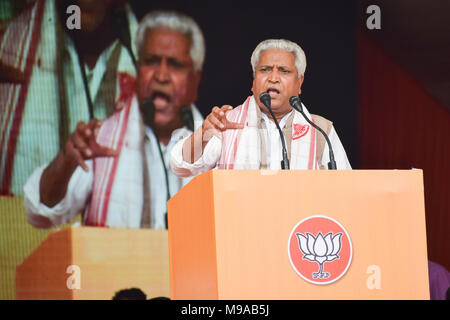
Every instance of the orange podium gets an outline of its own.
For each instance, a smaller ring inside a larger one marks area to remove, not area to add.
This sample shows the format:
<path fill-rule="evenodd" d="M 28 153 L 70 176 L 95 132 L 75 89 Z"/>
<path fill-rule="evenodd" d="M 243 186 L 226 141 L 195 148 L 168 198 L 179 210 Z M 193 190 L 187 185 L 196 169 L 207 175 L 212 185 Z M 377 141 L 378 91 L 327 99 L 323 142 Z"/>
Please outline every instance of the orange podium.
<path fill-rule="evenodd" d="M 149 298 L 159 296 L 169 297 L 169 280 L 168 235 L 167 230 L 98 228 L 90 227 L 72 227 L 52 234 L 19 265 L 16 270 L 16 299 L 112 299 L 116 292 L 123 289 L 140 288 Z"/>
<path fill-rule="evenodd" d="M 212 170 L 196 177 L 168 202 L 170 275 L 171 299 L 429 299 L 429 291 L 422 170 L 284 171 Z"/>

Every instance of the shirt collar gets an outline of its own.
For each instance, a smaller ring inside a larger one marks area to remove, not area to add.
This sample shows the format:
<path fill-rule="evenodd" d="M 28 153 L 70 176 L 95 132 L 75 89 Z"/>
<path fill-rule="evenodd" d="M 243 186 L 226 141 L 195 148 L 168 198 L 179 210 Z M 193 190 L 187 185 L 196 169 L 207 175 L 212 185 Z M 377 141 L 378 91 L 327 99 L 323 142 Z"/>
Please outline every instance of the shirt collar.
<path fill-rule="evenodd" d="M 183 138 L 192 134 L 192 131 L 190 130 L 185 126 L 184 127 L 178 128 L 176 129 L 172 132 L 170 140 L 167 146 L 168 147 L 170 147 L 177 142 Z M 146 140 L 150 140 L 156 141 L 156 136 L 152 128 L 144 124 L 145 138 Z M 161 144 L 161 146 L 167 147 L 165 146 Z"/>
<path fill-rule="evenodd" d="M 287 120 L 292 113 L 293 112 L 294 112 L 292 109 L 292 111 L 285 115 L 279 122 L 280 128 L 282 129 L 285 127 Z M 275 123 L 269 119 L 267 115 L 265 113 L 261 112 L 261 118 L 266 124 L 271 123 L 275 126 Z"/>
<path fill-rule="evenodd" d="M 101 67 L 102 67 L 107 65 L 107 61 L 111 58 L 112 53 L 117 46 L 120 45 L 119 40 L 116 39 L 102 52 L 98 59 L 94 68 L 94 69 L 90 70 L 85 63 L 83 67 L 84 67 L 87 75 L 93 73 L 100 63 Z M 76 50 L 75 45 L 71 37 L 65 34 L 64 38 L 65 46 L 64 44 L 64 49 L 69 55 L 73 61 L 73 62 L 77 62 L 77 54 Z"/>

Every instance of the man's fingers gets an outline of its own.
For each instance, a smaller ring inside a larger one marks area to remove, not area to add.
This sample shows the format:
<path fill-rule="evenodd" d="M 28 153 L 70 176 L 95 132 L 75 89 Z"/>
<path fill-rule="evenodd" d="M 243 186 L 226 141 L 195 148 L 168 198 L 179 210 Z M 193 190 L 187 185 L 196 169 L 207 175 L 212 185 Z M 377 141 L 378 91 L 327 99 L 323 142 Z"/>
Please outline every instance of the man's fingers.
<path fill-rule="evenodd" d="M 80 165 L 84 171 L 88 172 L 89 170 L 89 169 L 83 158 L 80 153 L 77 149 L 74 149 L 72 153 L 72 154 L 76 161 L 78 165 Z"/>
<path fill-rule="evenodd" d="M 90 149 L 88 144 L 81 136 L 76 133 L 72 135 L 71 140 L 73 145 L 75 149 L 79 152 L 86 158 L 90 158 L 93 154 L 92 155 L 92 150 Z"/>
<path fill-rule="evenodd" d="M 79 136 L 77 132 L 74 132 L 71 136 L 66 145 L 64 154 L 74 160 L 80 166 L 81 166 L 84 171 L 88 172 L 89 168 L 84 161 L 92 156 L 92 151 L 88 147 L 85 141 Z M 77 125 L 77 129 L 79 128 Z"/>
<path fill-rule="evenodd" d="M 77 124 L 76 131 L 81 137 L 86 138 L 86 139 L 91 137 L 93 132 L 93 131 L 90 126 L 90 123 L 87 124 L 83 122 L 80 122 Z"/>
<path fill-rule="evenodd" d="M 211 114 L 213 116 L 219 120 L 224 116 L 224 112 L 216 106 L 216 107 L 213 108 Z"/>
<path fill-rule="evenodd" d="M 87 126 L 87 124 L 81 121 L 80 121 L 77 123 L 76 130 L 84 130 Z"/>
<path fill-rule="evenodd" d="M 226 125 L 226 129 L 240 129 L 244 128 L 244 125 L 240 123 L 232 122 L 227 121 Z"/>
<path fill-rule="evenodd" d="M 77 161 L 86 171 L 87 167 L 84 161 L 85 159 L 89 159 L 97 157 L 111 156 L 115 156 L 119 153 L 115 150 L 104 146 L 99 145 L 96 140 L 97 134 L 102 124 L 102 121 L 95 119 L 91 119 L 88 124 L 82 122 L 78 122 L 76 131 L 71 135 L 71 142 L 74 149 L 73 153 L 76 154 Z"/>
<path fill-rule="evenodd" d="M 100 128 L 102 124 L 102 121 L 94 118 L 89 121 L 88 126 L 90 129 L 94 131 L 96 129 Z"/>
<path fill-rule="evenodd" d="M 77 125 L 76 131 L 84 138 L 90 138 L 97 135 L 98 131 L 102 124 L 102 121 L 95 119 L 91 119 L 87 124 L 83 122 L 79 122 Z"/>
<path fill-rule="evenodd" d="M 210 122 L 212 123 L 214 127 L 221 130 L 225 130 L 227 122 L 226 113 L 227 112 L 233 109 L 233 107 L 229 105 L 225 105 L 220 108 L 217 107 L 217 106 L 213 108 L 209 118 Z"/>
<path fill-rule="evenodd" d="M 98 149 L 97 147 L 95 151 L 95 156 L 98 157 L 114 157 L 118 155 L 118 150 L 113 149 L 108 147 L 98 145 Z"/>
<path fill-rule="evenodd" d="M 230 105 L 225 105 L 220 108 L 221 112 L 221 116 L 220 121 L 224 124 L 224 128 L 222 129 L 226 129 L 228 128 L 227 125 L 228 120 L 226 116 L 226 113 L 229 111 L 233 110 L 233 107 Z"/>
<path fill-rule="evenodd" d="M 217 112 L 216 114 L 212 114 L 208 116 L 208 120 L 214 128 L 220 129 L 221 130 L 225 129 L 225 124 L 220 121 L 217 117 Z"/>
<path fill-rule="evenodd" d="M 203 127 L 203 141 L 209 141 L 214 134 L 220 138 L 222 131 L 229 129 L 241 129 L 244 127 L 242 124 L 231 122 L 229 122 L 226 116 L 226 113 L 234 109 L 231 105 L 224 105 L 220 108 L 216 106 L 212 108 L 211 112 L 205 120 Z"/>
<path fill-rule="evenodd" d="M 213 112 L 211 113 L 216 113 L 220 112 L 220 108 L 216 106 L 214 107 L 213 107 L 211 111 Z"/>
<path fill-rule="evenodd" d="M 225 105 L 221 107 L 220 110 L 224 112 L 230 111 L 234 108 L 230 105 Z"/>
<path fill-rule="evenodd" d="M 228 121 L 228 120 L 225 115 L 225 117 L 223 117 L 222 123 L 224 123 L 225 127 L 225 129 L 240 129 L 244 128 L 244 125 L 242 124 Z M 233 108 L 231 105 L 225 105 L 221 107 L 220 110 L 225 113 L 234 109 Z"/>
<path fill-rule="evenodd" d="M 81 166 L 84 171 L 88 172 L 89 170 L 88 166 L 87 165 L 81 156 L 80 155 L 78 159 L 77 157 L 77 161 L 80 166 Z"/>
<path fill-rule="evenodd" d="M 225 105 L 223 106 L 219 109 L 218 110 L 217 112 L 219 116 L 220 120 L 223 120 L 221 119 L 226 118 L 226 112 L 227 112 L 233 109 L 233 107 L 229 105 Z"/>
<path fill-rule="evenodd" d="M 96 138 L 101 127 L 103 123 L 101 120 L 93 119 L 89 122 L 89 127 L 92 131 L 95 138 Z"/>

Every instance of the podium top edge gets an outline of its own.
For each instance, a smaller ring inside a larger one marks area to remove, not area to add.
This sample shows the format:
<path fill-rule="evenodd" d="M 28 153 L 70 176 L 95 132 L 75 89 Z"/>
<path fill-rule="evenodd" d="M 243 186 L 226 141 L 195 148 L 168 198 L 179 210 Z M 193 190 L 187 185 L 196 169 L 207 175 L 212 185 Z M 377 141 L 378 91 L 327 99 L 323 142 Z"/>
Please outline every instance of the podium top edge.
<path fill-rule="evenodd" d="M 423 174 L 423 169 L 363 169 L 341 170 L 301 170 L 303 169 L 297 170 L 272 170 L 268 169 L 260 170 L 250 170 L 238 169 L 234 170 L 220 169 L 213 169 L 202 174 L 216 173 L 221 174 L 225 172 L 235 172 L 250 173 L 254 173 L 258 172 L 264 175 L 268 173 L 274 174 L 278 173 L 282 173 L 284 174 L 290 172 L 290 173 L 311 172 L 336 174 L 343 173 L 379 173 L 377 174 L 386 173 L 418 173 Z"/>

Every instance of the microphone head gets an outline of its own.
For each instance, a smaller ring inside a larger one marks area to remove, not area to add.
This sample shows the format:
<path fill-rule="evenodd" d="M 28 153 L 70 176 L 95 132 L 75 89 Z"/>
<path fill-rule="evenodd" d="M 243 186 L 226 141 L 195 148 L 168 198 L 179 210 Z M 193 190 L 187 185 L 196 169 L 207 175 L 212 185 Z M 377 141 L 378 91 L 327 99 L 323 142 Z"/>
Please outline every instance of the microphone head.
<path fill-rule="evenodd" d="M 262 103 L 269 109 L 271 108 L 271 99 L 270 95 L 266 92 L 263 92 L 260 96 L 259 98 Z"/>
<path fill-rule="evenodd" d="M 298 96 L 293 96 L 291 97 L 290 97 L 289 101 L 291 106 L 294 106 L 295 103 L 299 103 L 299 99 Z"/>
<path fill-rule="evenodd" d="M 290 105 L 296 110 L 300 112 L 302 112 L 302 106 L 300 100 L 301 99 L 297 96 L 291 96 L 289 100 Z"/>
<path fill-rule="evenodd" d="M 153 102 L 150 98 L 146 98 L 141 101 L 140 105 L 140 109 L 144 122 L 144 123 L 153 128 L 154 123 L 154 119 L 155 109 Z"/>

